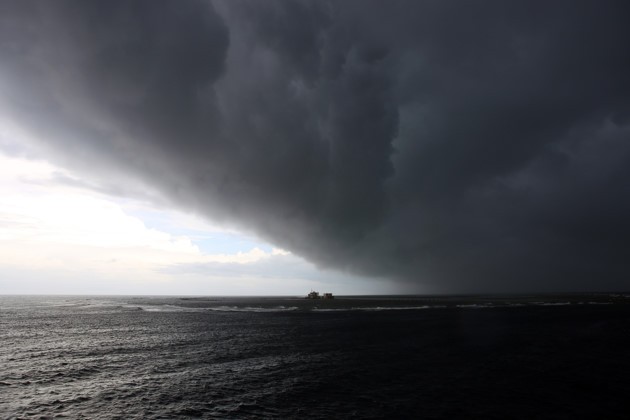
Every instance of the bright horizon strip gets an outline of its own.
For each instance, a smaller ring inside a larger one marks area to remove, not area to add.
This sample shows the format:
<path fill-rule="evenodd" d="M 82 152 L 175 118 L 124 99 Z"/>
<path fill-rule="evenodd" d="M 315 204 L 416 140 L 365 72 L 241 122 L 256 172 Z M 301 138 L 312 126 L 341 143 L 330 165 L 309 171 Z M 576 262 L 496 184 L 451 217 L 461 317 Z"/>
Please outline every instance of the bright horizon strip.
<path fill-rule="evenodd" d="M 212 225 L 198 218 L 173 210 L 157 209 L 143 201 L 111 196 L 87 189 L 56 182 L 56 174 L 79 180 L 77 175 L 43 160 L 32 160 L 0 153 L 0 294 L 151 294 L 190 295 L 302 295 L 312 289 L 343 294 L 388 293 L 375 282 L 364 282 L 353 276 L 320 270 L 297 256 L 250 237 Z M 214 252 L 203 252 L 207 247 Z"/>

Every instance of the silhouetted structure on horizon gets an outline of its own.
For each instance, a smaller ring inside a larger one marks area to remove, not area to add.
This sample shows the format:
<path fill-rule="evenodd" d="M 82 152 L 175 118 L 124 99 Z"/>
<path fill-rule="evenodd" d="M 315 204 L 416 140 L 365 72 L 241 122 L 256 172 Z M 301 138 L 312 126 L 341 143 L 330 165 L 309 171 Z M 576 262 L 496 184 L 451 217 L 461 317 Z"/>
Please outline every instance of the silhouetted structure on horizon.
<path fill-rule="evenodd" d="M 312 291 L 305 297 L 308 299 L 334 299 L 334 297 L 332 293 L 328 292 L 326 292 L 321 295 L 316 291 Z"/>

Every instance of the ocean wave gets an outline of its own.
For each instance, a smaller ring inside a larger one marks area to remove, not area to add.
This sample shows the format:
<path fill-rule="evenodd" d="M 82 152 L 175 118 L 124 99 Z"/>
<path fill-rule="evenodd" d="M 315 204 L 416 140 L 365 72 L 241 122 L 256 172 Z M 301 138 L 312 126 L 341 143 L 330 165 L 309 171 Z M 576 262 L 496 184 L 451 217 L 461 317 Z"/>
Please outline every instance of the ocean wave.
<path fill-rule="evenodd" d="M 385 307 L 362 307 L 340 308 L 313 308 L 312 311 L 317 312 L 331 312 L 354 311 L 379 311 L 402 310 L 411 310 L 434 309 L 445 308 L 448 306 L 442 305 L 423 305 L 421 306 L 407 306 Z"/>
<path fill-rule="evenodd" d="M 299 309 L 298 307 L 294 306 L 287 307 L 283 306 L 267 307 L 253 307 L 223 306 L 213 307 L 203 308 L 204 311 L 232 312 L 278 312 L 295 311 Z"/>
<path fill-rule="evenodd" d="M 154 305 L 146 305 L 130 304 L 122 307 L 127 310 L 131 310 L 151 312 L 191 312 L 195 313 L 212 312 L 281 312 L 298 310 L 300 308 L 293 306 L 288 306 L 261 307 L 247 306 L 243 307 L 239 306 L 231 306 L 225 305 L 210 307 L 190 307 L 166 304 Z"/>
<path fill-rule="evenodd" d="M 195 308 L 164 304 L 165 305 L 126 305 L 122 308 L 134 310 L 139 310 L 149 312 L 203 312 L 206 310 L 203 308 Z"/>

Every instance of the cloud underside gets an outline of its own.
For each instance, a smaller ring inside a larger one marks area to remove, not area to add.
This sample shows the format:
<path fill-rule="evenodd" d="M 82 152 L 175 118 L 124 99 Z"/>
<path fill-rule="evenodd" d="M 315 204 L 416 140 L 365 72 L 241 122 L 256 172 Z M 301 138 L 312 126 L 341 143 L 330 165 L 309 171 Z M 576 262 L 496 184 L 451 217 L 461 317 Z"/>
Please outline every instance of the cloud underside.
<path fill-rule="evenodd" d="M 135 179 L 157 188 L 170 204 L 252 232 L 321 266 L 389 279 L 407 290 L 487 291 L 619 289 L 627 284 L 630 224 L 630 70 L 628 8 L 625 2 L 566 1 L 540 4 L 529 2 L 301 2 L 3 1 L 0 7 L 0 110 L 5 118 L 30 133 L 49 157 L 102 183 L 120 183 Z"/>

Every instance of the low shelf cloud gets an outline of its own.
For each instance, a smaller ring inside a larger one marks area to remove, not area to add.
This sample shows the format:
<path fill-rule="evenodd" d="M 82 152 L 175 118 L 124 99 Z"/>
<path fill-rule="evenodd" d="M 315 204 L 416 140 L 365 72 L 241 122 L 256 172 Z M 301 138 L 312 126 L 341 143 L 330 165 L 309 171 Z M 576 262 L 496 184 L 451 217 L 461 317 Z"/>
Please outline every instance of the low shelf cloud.
<path fill-rule="evenodd" d="M 49 161 L 80 174 L 93 185 L 117 185 L 107 191 L 130 195 L 142 185 L 152 192 L 143 199 L 245 230 L 328 271 L 376 279 L 404 292 L 503 292 L 611 290 L 627 288 L 630 199 L 630 31 L 630 5 L 620 1 L 501 2 L 241 1 L 58 1 L 3 1 L 0 5 L 0 109 L 2 127 L 18 127 L 28 144 Z M 202 271 L 210 262 L 169 269 Z M 278 256 L 265 259 L 270 267 Z"/>

